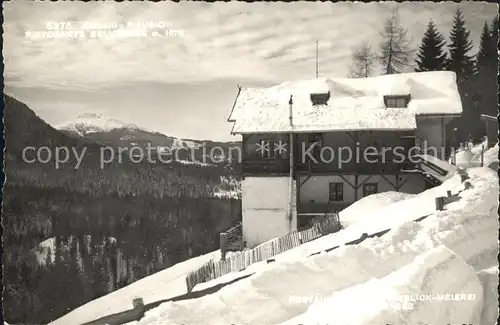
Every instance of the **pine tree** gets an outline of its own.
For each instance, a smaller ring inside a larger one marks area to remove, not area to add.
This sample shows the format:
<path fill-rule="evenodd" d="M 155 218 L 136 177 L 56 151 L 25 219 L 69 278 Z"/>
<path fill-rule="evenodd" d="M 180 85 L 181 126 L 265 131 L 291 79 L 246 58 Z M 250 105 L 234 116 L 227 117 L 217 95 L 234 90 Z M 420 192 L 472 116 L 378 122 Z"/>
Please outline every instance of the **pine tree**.
<path fill-rule="evenodd" d="M 453 19 L 453 26 L 450 34 L 449 55 L 449 59 L 447 63 L 447 69 L 453 71 L 457 74 L 457 80 L 461 82 L 471 75 L 474 70 L 474 60 L 472 56 L 468 55 L 469 51 L 473 48 L 472 43 L 469 39 L 470 31 L 466 30 L 464 17 L 462 11 L 458 8 Z"/>
<path fill-rule="evenodd" d="M 384 24 L 384 28 L 381 34 L 382 40 L 379 46 L 380 51 L 379 58 L 382 68 L 382 74 L 391 74 L 400 73 L 410 65 L 410 59 L 414 51 L 411 46 L 411 39 L 408 37 L 407 30 L 401 26 L 397 9 L 392 11 L 391 16 L 387 18 Z"/>
<path fill-rule="evenodd" d="M 427 28 L 425 32 L 417 55 L 415 72 L 432 71 L 440 71 L 445 70 L 446 65 L 447 55 L 443 50 L 445 43 L 444 37 L 436 28 L 434 23 L 431 19 L 428 23 Z"/>
<path fill-rule="evenodd" d="M 498 63 L 498 54 L 497 49 L 499 34 L 499 25 L 498 16 L 496 16 L 493 20 L 489 29 L 490 33 L 490 40 L 489 49 L 488 53 L 491 55 L 490 59 L 493 63 L 495 68 L 495 74 L 497 69 Z"/>
<path fill-rule="evenodd" d="M 478 70 L 482 67 L 488 65 L 491 58 L 494 54 L 494 52 L 492 56 L 491 49 L 491 44 L 492 40 L 491 39 L 492 35 L 488 25 L 486 21 L 483 26 L 482 33 L 481 33 L 479 50 L 476 59 L 476 70 Z"/>

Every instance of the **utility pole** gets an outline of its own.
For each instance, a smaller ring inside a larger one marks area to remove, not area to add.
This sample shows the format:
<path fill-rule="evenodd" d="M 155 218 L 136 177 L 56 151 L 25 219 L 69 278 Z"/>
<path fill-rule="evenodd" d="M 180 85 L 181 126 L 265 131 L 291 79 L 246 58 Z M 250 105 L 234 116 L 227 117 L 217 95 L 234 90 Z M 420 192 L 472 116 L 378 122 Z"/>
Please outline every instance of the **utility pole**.
<path fill-rule="evenodd" d="M 316 78 L 320 77 L 319 76 L 319 43 L 317 39 L 316 44 Z"/>

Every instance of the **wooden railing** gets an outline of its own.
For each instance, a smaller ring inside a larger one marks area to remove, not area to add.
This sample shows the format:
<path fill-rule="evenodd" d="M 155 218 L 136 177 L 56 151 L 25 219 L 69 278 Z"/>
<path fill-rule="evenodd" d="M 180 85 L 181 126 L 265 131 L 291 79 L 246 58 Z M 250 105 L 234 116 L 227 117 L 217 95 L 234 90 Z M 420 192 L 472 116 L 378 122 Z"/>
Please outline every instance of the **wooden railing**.
<path fill-rule="evenodd" d="M 188 273 L 186 277 L 186 284 L 188 292 L 191 292 L 194 287 L 198 284 L 212 280 L 232 272 L 242 271 L 252 264 L 269 259 L 274 256 L 296 247 L 302 244 L 318 238 L 325 235 L 339 231 L 341 229 L 341 225 L 339 221 L 338 214 L 325 214 L 327 215 L 318 216 L 313 219 L 309 228 L 301 231 L 295 231 L 286 235 L 264 243 L 251 250 L 243 251 L 230 256 L 229 258 L 222 259 L 216 262 L 211 260 L 199 268 Z"/>
<path fill-rule="evenodd" d="M 232 227 L 228 230 L 226 232 L 220 233 L 220 239 L 221 259 L 224 260 L 227 251 L 239 251 L 243 249 L 244 245 L 242 231 L 242 224 L 241 222 L 236 225 Z"/>

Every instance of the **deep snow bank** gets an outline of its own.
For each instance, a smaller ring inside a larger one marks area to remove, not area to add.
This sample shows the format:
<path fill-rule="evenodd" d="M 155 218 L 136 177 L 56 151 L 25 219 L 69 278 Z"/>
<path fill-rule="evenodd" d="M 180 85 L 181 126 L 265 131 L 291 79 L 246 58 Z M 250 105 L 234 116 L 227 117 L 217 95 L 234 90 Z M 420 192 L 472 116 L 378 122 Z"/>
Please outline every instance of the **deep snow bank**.
<path fill-rule="evenodd" d="M 425 282 L 426 286 L 407 287 L 417 292 L 455 290 L 471 291 L 478 294 L 463 312 L 475 320 L 481 312 L 481 301 L 482 293 L 469 277 L 470 273 L 478 281 L 474 271 L 497 264 L 496 255 L 491 253 L 498 247 L 498 225 L 496 209 L 498 194 L 498 179 L 496 173 L 487 168 L 469 169 L 469 176 L 474 188 L 461 192 L 462 200 L 448 205 L 445 211 L 436 212 L 421 222 L 398 222 L 389 233 L 380 238 L 369 239 L 357 246 L 344 246 L 327 254 L 322 254 L 307 258 L 303 255 L 307 250 L 318 249 L 327 245 L 327 240 L 333 241 L 333 236 L 308 243 L 309 247 L 306 251 L 297 249 L 299 253 L 277 256 L 275 263 L 259 265 L 260 270 L 253 276 L 230 285 L 213 294 L 197 299 L 166 303 L 151 311 L 137 324 L 219 324 L 226 323 L 251 324 L 279 324 L 305 313 L 317 297 L 327 297 L 338 291 L 363 284 L 368 281 L 386 277 L 412 263 L 419 256 L 442 245 L 455 253 L 448 263 L 462 271 L 452 276 L 443 269 L 436 274 L 443 278 L 455 281 L 450 284 L 451 288 L 442 287 L 440 282 Z M 408 316 L 406 311 L 392 312 L 391 319 L 417 319 L 419 314 Z M 425 196 L 425 200 L 408 199 L 421 206 L 437 192 L 441 193 L 444 188 L 430 190 Z M 403 220 L 417 208 L 409 205 L 406 210 L 399 210 L 399 217 Z M 448 187 L 464 189 L 462 184 L 453 179 L 446 182 Z M 446 314 L 434 313 L 433 305 L 424 305 L 422 309 L 430 312 L 444 318 Z M 378 286 L 387 287 L 398 276 L 393 276 Z M 365 317 L 377 317 L 381 315 L 377 308 Z M 440 264 L 429 256 L 426 263 Z M 451 313 L 455 312 L 453 305 L 444 308 Z M 427 273 L 433 268 L 421 263 Z M 427 203 L 434 209 L 433 200 Z M 418 271 L 410 279 L 418 278 Z M 364 310 L 353 310 L 359 314 Z M 349 305 L 352 312 L 355 305 Z M 367 220 L 368 225 L 372 224 L 372 220 Z M 470 263 L 468 268 L 463 261 Z"/>
<path fill-rule="evenodd" d="M 354 325 L 377 324 L 422 324 L 479 323 L 482 308 L 483 290 L 480 282 L 473 268 L 467 264 L 457 255 L 444 246 L 440 246 L 416 257 L 411 263 L 380 279 L 374 279 L 364 283 L 335 293 L 323 301 L 314 304 L 302 315 L 283 324 L 333 324 Z"/>
<path fill-rule="evenodd" d="M 367 211 L 373 211 L 373 209 L 379 209 L 384 206 L 407 199 L 417 196 L 416 195 L 399 192 L 392 191 L 388 191 L 367 196 L 355 202 L 351 205 L 339 213 L 339 218 L 341 222 L 344 227 L 348 226 L 358 221 L 366 216 Z"/>
<path fill-rule="evenodd" d="M 498 265 L 490 268 L 482 270 L 477 273 L 478 277 L 481 282 L 483 286 L 483 308 L 481 318 L 481 325 L 495 324 L 498 318 L 499 313 L 498 302 L 498 287 L 499 281 L 498 277 L 499 273 Z"/>

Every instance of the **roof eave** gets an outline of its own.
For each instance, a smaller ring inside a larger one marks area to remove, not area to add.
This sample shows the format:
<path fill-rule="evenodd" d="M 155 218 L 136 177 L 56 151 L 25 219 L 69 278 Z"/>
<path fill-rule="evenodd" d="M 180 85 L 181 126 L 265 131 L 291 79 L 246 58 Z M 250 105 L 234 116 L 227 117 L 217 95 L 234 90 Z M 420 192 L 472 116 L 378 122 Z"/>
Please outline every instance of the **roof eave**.
<path fill-rule="evenodd" d="M 364 131 L 413 131 L 417 129 L 417 127 L 407 128 L 376 128 L 342 129 L 321 129 L 299 130 L 257 130 L 253 131 L 248 130 L 244 131 L 234 131 L 234 125 L 231 133 L 232 135 L 241 134 L 239 135 L 248 134 L 259 134 L 280 133 L 278 134 L 286 133 L 284 134 L 293 133 L 297 134 L 300 133 L 323 132 L 343 132 Z"/>
<path fill-rule="evenodd" d="M 236 103 L 241 91 L 242 87 L 239 85 L 237 85 L 238 89 L 238 91 L 236 97 L 232 106 L 232 108 L 230 114 L 227 119 L 228 122 L 235 122 L 235 120 L 230 118 L 232 117 L 232 113 L 233 114 Z"/>
<path fill-rule="evenodd" d="M 462 114 L 462 112 L 458 112 L 460 113 L 420 113 L 415 115 L 418 117 L 429 117 L 433 118 L 440 117 L 460 117 Z"/>

